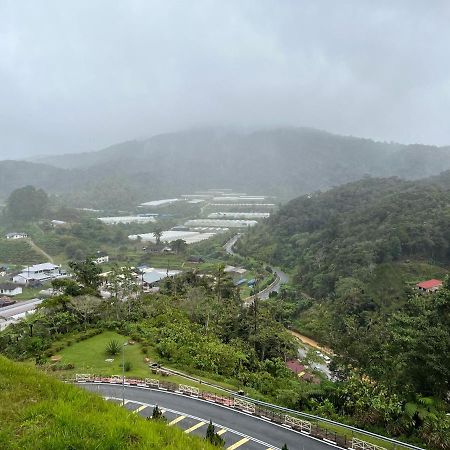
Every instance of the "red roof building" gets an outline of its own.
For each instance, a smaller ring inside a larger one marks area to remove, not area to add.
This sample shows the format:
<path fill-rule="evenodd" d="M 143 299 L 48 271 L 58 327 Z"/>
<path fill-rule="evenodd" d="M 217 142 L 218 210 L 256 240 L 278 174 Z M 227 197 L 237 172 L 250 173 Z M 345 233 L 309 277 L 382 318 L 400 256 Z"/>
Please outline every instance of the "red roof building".
<path fill-rule="evenodd" d="M 432 279 L 430 280 L 424 281 L 416 284 L 416 286 L 420 291 L 430 293 L 428 292 L 433 292 L 439 289 L 443 284 L 442 280 Z"/>
<path fill-rule="evenodd" d="M 289 369 L 297 375 L 305 371 L 305 366 L 301 365 L 298 361 L 299 360 L 290 360 L 286 362 L 286 363 L 287 368 Z"/>

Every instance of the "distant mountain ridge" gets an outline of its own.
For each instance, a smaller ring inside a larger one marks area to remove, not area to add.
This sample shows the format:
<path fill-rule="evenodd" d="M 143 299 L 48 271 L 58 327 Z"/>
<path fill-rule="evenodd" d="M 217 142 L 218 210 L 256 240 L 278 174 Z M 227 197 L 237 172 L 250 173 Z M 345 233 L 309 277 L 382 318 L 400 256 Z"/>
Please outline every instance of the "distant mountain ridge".
<path fill-rule="evenodd" d="M 450 147 L 440 147 L 421 145 L 407 145 L 377 142 L 367 139 L 341 136 L 310 128 L 278 128 L 247 132 L 210 128 L 162 134 L 142 141 L 127 141 L 96 152 L 43 157 L 32 163 L 22 162 L 14 168 L 18 175 L 15 179 L 6 173 L 12 169 L 12 162 L 0 162 L 0 192 L 4 196 L 20 184 L 33 184 L 55 193 L 70 194 L 68 198 L 77 204 L 103 206 L 99 194 L 106 185 L 109 190 L 118 189 L 116 207 L 126 207 L 126 202 L 146 200 L 162 196 L 182 194 L 193 190 L 224 186 L 250 193 L 260 193 L 278 196 L 280 200 L 286 200 L 305 193 L 325 189 L 359 179 L 364 176 L 398 176 L 412 179 L 435 175 L 450 167 Z"/>

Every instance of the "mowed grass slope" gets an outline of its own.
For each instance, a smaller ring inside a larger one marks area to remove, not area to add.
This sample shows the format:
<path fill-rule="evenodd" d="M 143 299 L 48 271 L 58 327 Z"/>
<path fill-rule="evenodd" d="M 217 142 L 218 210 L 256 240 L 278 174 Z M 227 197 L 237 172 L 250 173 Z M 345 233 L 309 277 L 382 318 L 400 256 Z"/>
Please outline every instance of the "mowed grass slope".
<path fill-rule="evenodd" d="M 118 406 L 108 403 L 97 396 L 72 385 L 62 383 L 31 368 L 11 361 L 0 356 L 0 449 L 61 449 L 65 448 L 76 449 L 136 449 L 211 450 L 215 448 L 198 438 L 188 436 L 177 429 L 164 424 L 145 420 Z"/>
<path fill-rule="evenodd" d="M 117 375 L 122 376 L 122 353 L 115 356 L 110 356 L 106 354 L 105 350 L 108 344 L 111 340 L 115 340 L 122 344 L 128 341 L 128 337 L 119 334 L 113 331 L 105 331 L 100 334 L 80 342 L 75 343 L 54 354 L 62 356 L 61 364 L 74 364 L 74 369 L 57 371 L 55 373 L 65 378 L 78 374 L 85 373 L 95 375 L 106 376 Z M 194 386 L 206 391 L 221 394 L 225 393 L 222 390 L 193 381 L 177 375 L 163 376 L 159 374 L 152 373 L 144 359 L 146 355 L 150 358 L 152 362 L 159 362 L 166 365 L 163 359 L 159 357 L 156 351 L 153 347 L 146 347 L 146 351 L 145 356 L 142 350 L 142 344 L 136 343 L 133 345 L 127 345 L 124 349 L 125 362 L 131 362 L 131 370 L 125 373 L 126 377 L 130 378 L 134 377 L 143 379 L 148 377 L 163 381 Z M 208 377 L 196 375 L 204 381 L 223 386 L 228 389 L 238 390 L 237 385 L 222 382 L 208 378 Z M 109 358 L 113 358 L 114 362 L 105 362 Z"/>
<path fill-rule="evenodd" d="M 122 374 L 122 352 L 116 355 L 111 356 L 106 353 L 106 347 L 111 340 L 117 341 L 121 346 L 128 342 L 129 338 L 112 331 L 106 331 L 98 335 L 83 341 L 74 344 L 57 353 L 58 355 L 62 356 L 61 362 L 65 364 L 69 363 L 74 364 L 76 373 L 88 373 L 98 375 L 109 375 Z M 132 345 L 125 345 L 124 351 L 125 362 L 131 363 L 131 370 L 127 372 L 127 378 L 132 376 L 144 378 L 149 376 L 150 372 L 148 366 L 144 361 L 144 355 L 141 350 L 141 345 L 137 343 Z M 106 362 L 106 359 L 114 359 L 114 362 Z"/>

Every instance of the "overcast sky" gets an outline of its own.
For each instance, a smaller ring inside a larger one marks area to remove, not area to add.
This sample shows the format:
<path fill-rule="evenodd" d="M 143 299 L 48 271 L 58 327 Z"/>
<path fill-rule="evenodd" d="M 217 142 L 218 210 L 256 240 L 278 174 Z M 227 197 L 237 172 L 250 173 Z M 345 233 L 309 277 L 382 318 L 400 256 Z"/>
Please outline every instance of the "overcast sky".
<path fill-rule="evenodd" d="M 450 1 L 278 0 L 199 1 L 104 0 L 0 0 L 0 158 L 10 158 L 36 154 L 93 150 L 128 139 L 144 138 L 157 133 L 204 125 L 273 126 L 284 125 L 312 126 L 338 133 L 411 143 L 450 144 Z"/>

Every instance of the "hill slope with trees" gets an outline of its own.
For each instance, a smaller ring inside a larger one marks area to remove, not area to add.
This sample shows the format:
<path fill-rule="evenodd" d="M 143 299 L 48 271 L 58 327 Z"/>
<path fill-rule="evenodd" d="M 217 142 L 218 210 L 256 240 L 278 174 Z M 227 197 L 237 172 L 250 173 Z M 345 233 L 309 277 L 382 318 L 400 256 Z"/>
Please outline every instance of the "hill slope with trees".
<path fill-rule="evenodd" d="M 374 176 L 400 176 L 404 178 L 417 178 L 437 174 L 450 167 L 450 148 L 419 145 L 406 145 L 377 142 L 368 139 L 340 136 L 308 128 L 279 128 L 247 132 L 223 129 L 202 129 L 158 135 L 146 140 L 125 142 L 97 152 L 40 158 L 36 163 L 0 161 L 0 192 L 4 197 L 23 180 L 22 185 L 32 184 L 53 193 L 64 193 L 72 203 L 84 206 L 125 207 L 134 202 L 175 195 L 195 190 L 217 187 L 227 187 L 250 193 L 262 193 L 278 196 L 280 200 L 287 200 L 302 194 L 328 188 L 358 179 L 367 174 Z"/>
<path fill-rule="evenodd" d="M 347 289 L 351 283 L 364 290 L 371 288 L 378 291 L 379 298 L 386 287 L 378 277 L 385 267 L 401 263 L 413 276 L 418 263 L 434 266 L 434 269 L 424 269 L 442 273 L 450 260 L 450 171 L 438 177 L 417 181 L 405 181 L 398 178 L 374 179 L 368 178 L 341 186 L 326 192 L 303 196 L 289 202 L 262 225 L 251 231 L 238 243 L 241 254 L 249 254 L 296 271 L 295 281 L 304 291 L 317 298 L 334 295 L 345 282 Z M 415 276 L 421 276 L 419 269 Z"/>

